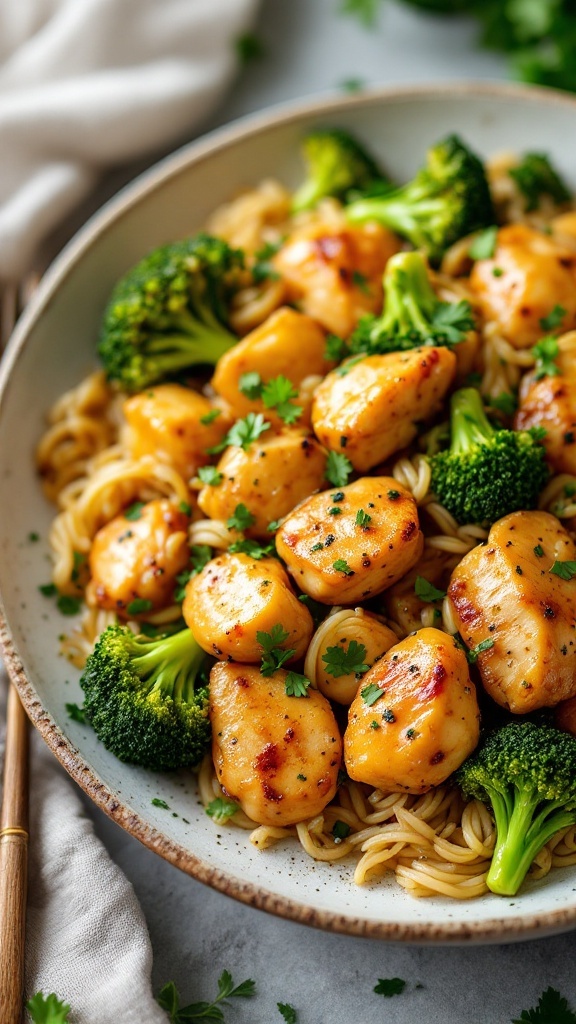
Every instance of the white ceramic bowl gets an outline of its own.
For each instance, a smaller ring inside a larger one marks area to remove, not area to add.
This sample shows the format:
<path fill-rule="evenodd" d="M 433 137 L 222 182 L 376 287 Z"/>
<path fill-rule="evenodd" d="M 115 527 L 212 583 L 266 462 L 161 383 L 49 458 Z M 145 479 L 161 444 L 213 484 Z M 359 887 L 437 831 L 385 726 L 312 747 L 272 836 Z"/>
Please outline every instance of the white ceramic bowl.
<path fill-rule="evenodd" d="M 59 632 L 70 625 L 37 590 L 49 577 L 47 535 L 53 510 L 43 499 L 33 466 L 33 453 L 44 426 L 43 416 L 56 398 L 96 366 L 95 345 L 102 308 L 117 277 L 151 248 L 199 229 L 210 212 L 239 189 L 272 174 L 292 186 L 301 178 L 299 143 L 304 130 L 320 123 L 352 129 L 381 157 L 392 178 L 407 180 L 421 163 L 426 147 L 448 132 L 457 131 L 484 156 L 505 149 L 546 151 L 576 191 L 576 100 L 561 94 L 512 86 L 452 85 L 378 92 L 316 101 L 259 115 L 215 133 L 168 158 L 122 192 L 88 223 L 51 268 L 16 330 L 0 373 L 0 563 L 2 635 L 8 668 L 34 724 L 71 775 L 103 810 L 149 847 L 193 876 L 249 904 L 303 922 L 341 932 L 412 941 L 499 941 L 564 930 L 576 925 L 576 869 L 552 872 L 543 882 L 529 883 L 514 900 L 491 895 L 469 902 L 410 898 L 391 879 L 361 889 L 353 884 L 350 864 L 314 863 L 291 841 L 258 853 L 239 829 L 217 829 L 201 808 L 190 775 L 159 776 L 122 764 L 104 749 L 90 728 L 69 720 L 64 702 L 83 701 L 76 672 L 57 654 Z M 171 811 L 152 806 L 154 797 L 164 798 Z M 29 532 L 40 533 L 41 543 L 28 543 Z"/>

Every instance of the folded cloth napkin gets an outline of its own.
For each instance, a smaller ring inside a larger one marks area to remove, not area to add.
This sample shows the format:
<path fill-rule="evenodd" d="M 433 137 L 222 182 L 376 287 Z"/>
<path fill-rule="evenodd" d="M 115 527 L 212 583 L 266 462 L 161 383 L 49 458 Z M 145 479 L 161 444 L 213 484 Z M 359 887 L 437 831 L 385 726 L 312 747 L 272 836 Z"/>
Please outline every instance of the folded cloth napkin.
<path fill-rule="evenodd" d="M 26 945 L 26 998 L 42 990 L 46 996 L 52 991 L 72 1006 L 74 1024 L 167 1024 L 167 1017 L 154 1000 L 151 988 L 152 951 L 145 921 L 133 888 L 94 833 L 93 826 L 72 783 L 38 735 L 32 735 L 31 765 L 29 884 Z M 0 705 L 4 705 L 6 678 L 0 662 Z M 0 735 L 0 763 L 3 743 Z"/>
<path fill-rule="evenodd" d="M 245 31 L 259 0 L 0 0 L 0 279 L 17 279 L 28 267 L 40 241 L 85 196 L 105 169 L 153 152 L 185 137 L 209 113 L 231 78 L 236 62 L 234 40 Z"/>

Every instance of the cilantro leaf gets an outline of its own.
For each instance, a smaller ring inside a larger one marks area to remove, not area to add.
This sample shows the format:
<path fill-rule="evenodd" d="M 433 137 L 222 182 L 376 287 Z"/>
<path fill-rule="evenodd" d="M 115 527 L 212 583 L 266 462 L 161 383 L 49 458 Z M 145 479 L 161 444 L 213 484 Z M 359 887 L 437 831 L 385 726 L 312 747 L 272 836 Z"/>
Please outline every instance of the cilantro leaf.
<path fill-rule="evenodd" d="M 455 345 L 464 339 L 467 332 L 474 329 L 475 321 L 470 303 L 464 299 L 456 303 L 439 303 L 432 316 L 432 322 L 435 327 L 442 332 L 448 344 Z"/>
<path fill-rule="evenodd" d="M 245 418 L 237 420 L 232 426 L 223 440 L 219 444 L 207 449 L 208 454 L 218 454 L 230 445 L 241 447 L 245 450 L 265 432 L 270 429 L 270 423 L 266 421 L 261 413 L 256 414 L 251 412 Z"/>
<path fill-rule="evenodd" d="M 417 597 L 426 602 L 432 602 L 443 599 L 446 595 L 446 592 L 438 589 L 423 577 L 417 576 L 415 583 L 414 590 Z"/>
<path fill-rule="evenodd" d="M 261 673 L 266 676 L 271 675 L 295 654 L 295 649 L 285 649 L 281 646 L 288 639 L 290 634 L 284 630 L 281 624 L 277 623 L 272 628 L 270 632 L 261 631 L 257 631 L 256 636 L 257 642 L 261 647 L 263 651 L 263 655 L 261 667 Z"/>
<path fill-rule="evenodd" d="M 355 640 L 351 640 L 346 649 L 339 645 L 328 647 L 322 657 L 326 667 L 326 672 L 336 678 L 351 674 L 362 675 L 371 667 L 364 662 L 366 655 L 366 647 Z"/>
<path fill-rule="evenodd" d="M 277 1003 L 278 1009 L 286 1024 L 297 1024 L 297 1011 L 291 1004 Z"/>
<path fill-rule="evenodd" d="M 535 373 L 535 379 L 539 380 L 546 376 L 555 376 L 560 374 L 560 369 L 554 361 L 559 354 L 559 347 L 556 338 L 550 335 L 547 335 L 540 339 L 531 351 L 536 360 Z"/>
<path fill-rule="evenodd" d="M 494 255 L 497 239 L 498 227 L 493 225 L 480 232 L 473 240 L 468 250 L 468 254 L 472 259 L 477 260 L 489 259 Z"/>
<path fill-rule="evenodd" d="M 45 997 L 42 992 L 37 992 L 26 1004 L 26 1008 L 29 1012 L 34 1024 L 68 1024 L 69 1018 L 70 1006 L 60 1001 L 54 993 L 52 993 Z"/>
<path fill-rule="evenodd" d="M 81 724 L 86 724 L 86 715 L 84 709 L 75 703 L 66 703 L 65 706 L 66 711 L 70 719 Z"/>
<path fill-rule="evenodd" d="M 529 1010 L 522 1011 L 520 1018 L 514 1020 L 511 1024 L 576 1024 L 576 1015 L 571 1010 L 566 999 L 554 988 L 550 987 L 541 995 L 536 1007 Z"/>
<path fill-rule="evenodd" d="M 576 561 L 555 561 L 549 571 L 563 579 L 568 581 L 572 579 L 576 576 Z"/>
<path fill-rule="evenodd" d="M 390 979 L 379 979 L 377 984 L 373 990 L 376 994 L 381 994 L 388 998 L 402 993 L 406 986 L 406 982 L 399 978 L 395 977 Z"/>
<path fill-rule="evenodd" d="M 226 522 L 228 529 L 234 529 L 240 532 L 244 532 L 248 528 L 253 525 L 256 520 L 256 518 L 242 502 L 236 506 L 233 514 Z"/>
<path fill-rule="evenodd" d="M 358 509 L 355 520 L 355 524 L 363 528 L 367 528 L 372 519 L 372 517 L 362 509 Z"/>
<path fill-rule="evenodd" d="M 215 466 L 203 466 L 198 469 L 198 478 L 206 485 L 211 486 L 217 486 L 223 481 L 223 474 L 217 470 Z"/>
<path fill-rule="evenodd" d="M 209 425 L 222 414 L 222 409 L 214 408 L 204 415 L 200 417 L 200 423 L 207 426 Z"/>
<path fill-rule="evenodd" d="M 169 982 L 163 987 L 157 997 L 158 1004 L 169 1013 L 171 1024 L 185 1024 L 196 1020 L 225 1021 L 221 1006 L 227 1006 L 227 1000 L 231 998 L 249 998 L 255 995 L 255 982 L 248 979 L 235 987 L 231 973 L 224 969 L 218 981 L 218 993 L 215 999 L 209 1003 L 205 1001 L 199 1002 L 180 1008 L 180 997 L 174 982 Z"/>
<path fill-rule="evenodd" d="M 345 559 L 335 559 L 332 566 L 336 571 L 344 573 L 346 576 L 350 576 L 354 574 L 354 570 L 350 567 Z"/>
<path fill-rule="evenodd" d="M 345 455 L 331 450 L 328 454 L 326 472 L 326 477 L 331 484 L 337 487 L 341 487 L 346 485 L 353 468 L 351 463 Z"/>
<path fill-rule="evenodd" d="M 244 539 L 235 542 L 230 545 L 228 549 L 229 553 L 243 553 L 256 560 L 260 560 L 266 557 L 273 556 L 277 553 L 274 542 L 264 546 L 255 540 L 249 539 Z"/>
<path fill-rule="evenodd" d="M 287 675 L 285 681 L 285 692 L 287 696 L 299 697 L 303 697 L 307 696 L 307 691 L 311 684 L 310 680 L 306 676 L 290 670 Z"/>
<path fill-rule="evenodd" d="M 217 797 L 209 803 L 205 809 L 207 814 L 217 823 L 221 823 L 225 820 L 232 816 L 235 812 L 239 810 L 239 805 L 233 801 L 223 797 Z"/>

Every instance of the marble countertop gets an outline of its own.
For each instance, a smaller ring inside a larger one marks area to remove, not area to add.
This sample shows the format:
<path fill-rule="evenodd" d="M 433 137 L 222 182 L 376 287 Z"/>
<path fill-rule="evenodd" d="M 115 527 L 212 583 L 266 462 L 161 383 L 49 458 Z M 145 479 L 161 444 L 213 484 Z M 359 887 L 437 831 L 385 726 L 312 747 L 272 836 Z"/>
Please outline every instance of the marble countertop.
<path fill-rule="evenodd" d="M 202 886 L 153 854 L 110 821 L 86 799 L 87 809 L 104 844 L 133 884 L 147 920 L 153 945 L 155 991 L 170 978 L 178 984 L 184 998 L 205 998 L 216 989 L 216 979 L 224 966 L 239 980 L 252 976 L 257 982 L 258 998 L 248 1001 L 239 1000 L 225 1017 L 232 1023 L 270 1024 L 282 1021 L 276 1002 L 292 1003 L 298 1010 L 298 1024 L 430 1024 L 507 1024 L 535 1002 L 548 985 L 556 986 L 576 1007 L 575 933 L 513 945 L 449 947 L 398 945 L 319 932 L 256 911 Z M 502 79 L 508 75 L 503 58 L 474 48 L 475 26 L 465 19 L 430 18 L 386 0 L 377 28 L 367 31 L 351 18 L 338 16 L 339 0 L 264 0 L 256 28 L 267 49 L 262 59 L 249 65 L 207 128 L 281 101 L 336 90 L 345 79 L 360 78 L 369 85 L 398 84 L 457 79 Z M 379 978 L 401 977 L 407 984 L 402 995 L 387 999 L 372 992 Z"/>

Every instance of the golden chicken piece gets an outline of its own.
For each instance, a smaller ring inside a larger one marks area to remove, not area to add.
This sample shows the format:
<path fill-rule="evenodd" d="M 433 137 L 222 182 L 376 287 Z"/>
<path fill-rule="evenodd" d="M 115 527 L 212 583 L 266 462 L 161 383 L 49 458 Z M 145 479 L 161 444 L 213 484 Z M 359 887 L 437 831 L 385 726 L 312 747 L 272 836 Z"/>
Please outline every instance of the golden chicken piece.
<path fill-rule="evenodd" d="M 492 526 L 486 544 L 479 545 L 466 555 L 453 572 L 448 592 L 460 634 L 468 647 L 478 651 L 477 662 L 484 687 L 497 703 L 517 714 L 524 714 L 544 706 L 552 706 L 576 694 L 576 585 L 573 579 L 567 580 L 550 571 L 555 562 L 576 560 L 576 545 L 554 515 L 539 511 L 521 511 L 505 516 Z"/>
<path fill-rule="evenodd" d="M 485 319 L 496 322 L 502 334 L 516 349 L 533 346 L 545 332 L 540 323 L 558 304 L 565 310 L 563 329 L 576 328 L 576 251 L 559 243 L 553 238 L 524 224 L 512 224 L 498 230 L 495 252 L 491 258 L 476 261 L 470 276 L 470 285 L 478 297 Z"/>
<path fill-rule="evenodd" d="M 384 597 L 384 607 L 387 615 L 401 626 L 404 633 L 409 633 L 422 627 L 422 612 L 427 609 L 433 609 L 439 613 L 434 617 L 441 623 L 441 603 L 424 602 L 415 592 L 416 578 L 421 577 L 439 590 L 445 590 L 449 581 L 449 573 L 446 569 L 447 553 L 430 547 L 426 547 L 416 566 L 411 569 L 400 581 L 386 591 Z"/>
<path fill-rule="evenodd" d="M 88 604 L 115 611 L 122 617 L 134 617 L 163 607 L 172 601 L 177 576 L 188 565 L 190 554 L 188 539 L 189 518 L 167 500 L 159 499 L 147 503 L 135 514 L 118 516 L 99 530 L 94 538 L 89 557 L 91 579 L 87 589 Z"/>
<path fill-rule="evenodd" d="M 359 226 L 344 225 L 340 228 L 314 221 L 298 228 L 291 234 L 272 261 L 286 286 L 289 299 L 298 302 L 301 308 L 329 331 L 345 338 L 351 333 L 362 315 L 379 312 L 382 304 L 382 275 L 388 259 L 402 247 L 399 239 L 388 230 L 375 223 L 370 223 Z"/>
<path fill-rule="evenodd" d="M 392 477 L 361 478 L 340 490 L 325 491 L 310 498 L 299 506 L 285 519 L 276 536 L 277 551 L 300 589 L 318 601 L 328 604 L 349 604 L 364 600 L 391 586 L 417 562 L 422 552 L 424 540 L 419 527 L 418 513 L 413 496 Z"/>
<path fill-rule="evenodd" d="M 187 584 L 182 611 L 185 620 L 198 644 L 208 653 L 219 659 L 231 659 L 248 663 L 260 663 L 264 651 L 256 636 L 259 631 L 268 633 L 279 624 L 288 637 L 277 645 L 283 650 L 293 650 L 290 662 L 302 658 L 313 633 L 313 621 L 309 611 L 293 592 L 287 574 L 279 562 L 273 558 L 253 559 L 242 553 L 225 553 L 211 560 L 200 573 L 192 577 Z"/>
<path fill-rule="evenodd" d="M 344 738 L 345 767 L 351 779 L 388 791 L 403 791 L 418 795 L 443 783 L 476 747 L 479 737 L 479 712 L 475 689 L 470 680 L 466 657 L 451 637 L 433 628 L 425 628 L 411 635 L 390 649 L 363 678 L 361 688 L 349 710 L 349 721 Z"/>
<path fill-rule="evenodd" d="M 358 362 L 350 360 L 348 372 L 342 373 L 348 364 L 328 375 L 315 392 L 312 413 L 313 429 L 320 442 L 330 449 L 343 452 L 358 472 L 367 471 L 408 445 L 418 434 L 418 423 L 431 418 L 441 407 L 442 401 L 454 379 L 456 371 L 456 356 L 446 347 L 423 347 L 404 352 L 396 352 L 363 358 Z"/>
<path fill-rule="evenodd" d="M 253 666 L 220 662 L 212 668 L 210 676 L 210 714 L 213 736 L 213 758 L 218 779 L 226 794 L 238 803 L 252 820 L 264 825 L 288 826 L 319 814 L 335 795 L 342 753 L 342 744 L 336 721 L 328 701 L 317 691 L 309 689 L 305 697 L 287 696 L 286 683 L 289 673 L 281 669 L 266 678 Z"/>
<path fill-rule="evenodd" d="M 127 423 L 124 442 L 135 458 L 150 454 L 170 463 L 187 479 L 193 476 L 199 467 L 211 462 L 206 450 L 222 442 L 233 420 L 227 413 L 193 390 L 177 384 L 161 384 L 128 398 L 122 406 Z"/>
<path fill-rule="evenodd" d="M 282 375 L 290 381 L 297 392 L 305 378 L 316 375 L 323 376 L 335 364 L 325 359 L 325 332 L 311 318 L 288 307 L 283 307 L 273 313 L 258 327 L 247 335 L 219 359 L 212 382 L 215 391 L 225 399 L 236 416 L 244 418 L 249 412 L 262 413 L 275 429 L 281 429 L 285 424 L 281 417 L 259 397 L 252 398 L 240 390 L 241 378 L 247 372 L 258 374 L 261 381 L 265 384 L 275 377 Z M 306 394 L 300 392 L 291 401 L 304 409 L 297 423 L 309 423 L 311 398 Z"/>
<path fill-rule="evenodd" d="M 554 359 L 560 374 L 539 379 L 534 371 L 523 376 L 520 388 L 520 401 L 514 424 L 516 430 L 526 430 L 532 427 L 544 427 L 546 432 L 542 441 L 549 463 L 556 472 L 576 474 L 576 331 L 571 331 L 558 340 L 559 355 Z"/>
<path fill-rule="evenodd" d="M 326 484 L 325 475 L 327 454 L 316 440 L 293 430 L 277 435 L 265 436 L 247 450 L 235 446 L 227 447 L 216 468 L 223 478 L 219 484 L 205 486 L 198 496 L 198 505 L 209 518 L 226 520 L 231 517 L 238 503 L 246 505 L 256 519 L 245 532 L 248 537 L 271 540 L 268 524 L 283 518 L 300 502 Z"/>
<path fill-rule="evenodd" d="M 318 627 L 308 649 L 304 669 L 305 674 L 326 697 L 341 704 L 350 705 L 362 683 L 364 673 L 392 646 L 398 642 L 396 634 L 377 617 L 361 608 L 336 610 Z M 355 650 L 357 651 L 356 664 L 364 667 L 360 670 L 356 667 L 350 671 L 345 668 Z M 330 648 L 339 648 L 343 659 L 334 656 L 335 652 Z M 352 643 L 360 646 L 351 648 Z"/>

